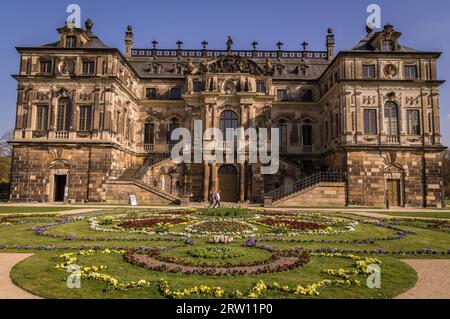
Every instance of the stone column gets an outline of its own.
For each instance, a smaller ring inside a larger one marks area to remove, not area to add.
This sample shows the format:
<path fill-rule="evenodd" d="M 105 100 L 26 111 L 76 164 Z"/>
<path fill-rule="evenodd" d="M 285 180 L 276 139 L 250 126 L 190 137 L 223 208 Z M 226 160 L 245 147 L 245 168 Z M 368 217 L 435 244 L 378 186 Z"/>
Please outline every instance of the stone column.
<path fill-rule="evenodd" d="M 240 185 L 240 200 L 239 198 L 240 203 L 244 203 L 245 201 L 245 164 L 241 163 L 240 165 L 239 163 L 239 171 L 240 175 L 239 179 Z"/>
<path fill-rule="evenodd" d="M 210 176 L 210 171 L 209 164 L 205 162 L 204 165 L 204 183 L 203 198 L 204 202 L 208 202 L 209 196 L 209 192 L 210 188 L 209 184 Z"/>
<path fill-rule="evenodd" d="M 211 186 L 216 192 L 218 189 L 218 180 L 217 167 L 216 163 L 211 163 Z"/>

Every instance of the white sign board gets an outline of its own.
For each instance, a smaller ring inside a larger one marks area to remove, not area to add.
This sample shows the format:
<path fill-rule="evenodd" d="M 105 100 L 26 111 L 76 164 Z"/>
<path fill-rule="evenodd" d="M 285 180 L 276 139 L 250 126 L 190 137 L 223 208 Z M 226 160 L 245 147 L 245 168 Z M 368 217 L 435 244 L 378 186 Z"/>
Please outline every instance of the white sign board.
<path fill-rule="evenodd" d="M 136 207 L 134 206 L 138 206 L 137 201 L 137 199 L 135 195 L 130 195 L 129 197 L 129 201 L 130 205 Z"/>

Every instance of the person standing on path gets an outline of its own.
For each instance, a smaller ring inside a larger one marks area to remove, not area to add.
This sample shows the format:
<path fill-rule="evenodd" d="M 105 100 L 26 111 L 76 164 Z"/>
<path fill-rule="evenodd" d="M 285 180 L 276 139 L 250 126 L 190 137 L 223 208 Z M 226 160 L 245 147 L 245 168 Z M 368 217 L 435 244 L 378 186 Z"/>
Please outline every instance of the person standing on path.
<path fill-rule="evenodd" d="M 215 194 L 215 201 L 214 208 L 219 208 L 221 207 L 221 203 L 220 190 L 216 193 Z"/>

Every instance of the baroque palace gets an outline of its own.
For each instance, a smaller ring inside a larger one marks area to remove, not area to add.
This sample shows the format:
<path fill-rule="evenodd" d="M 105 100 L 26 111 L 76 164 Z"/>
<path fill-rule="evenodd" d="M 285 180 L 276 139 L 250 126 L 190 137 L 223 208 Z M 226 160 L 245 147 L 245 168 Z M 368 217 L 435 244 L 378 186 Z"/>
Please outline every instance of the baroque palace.
<path fill-rule="evenodd" d="M 125 36 L 125 53 L 107 46 L 94 34 L 92 20 L 87 20 L 84 28 L 61 27 L 57 42 L 37 47 L 17 47 L 21 56 L 20 71 L 14 78 L 18 81 L 17 113 L 13 149 L 11 201 L 127 203 L 134 194 L 140 204 L 164 204 L 208 201 L 210 189 L 221 190 L 223 201 L 284 206 L 334 205 L 441 207 L 443 199 L 441 144 L 439 108 L 439 87 L 443 82 L 437 78 L 437 63 L 440 53 L 414 50 L 400 43 L 401 34 L 388 24 L 379 33 L 367 28 L 367 34 L 353 49 L 335 54 L 333 29 L 327 29 L 325 51 L 310 51 L 305 41 L 299 51 L 285 51 L 280 41 L 274 51 L 258 50 L 258 42 L 251 43 L 253 50 L 233 50 L 233 38 L 228 38 L 226 50 L 210 50 L 205 40 L 200 50 L 186 50 L 180 40 L 175 49 L 161 49 L 154 40 L 151 48 L 143 49 L 133 47 L 133 28 L 128 26 Z M 261 175 L 261 164 L 220 164 L 213 162 L 175 165 L 169 153 L 178 141 L 172 140 L 172 132 L 180 127 L 192 130 L 194 120 L 201 120 L 204 128 L 280 128 L 280 169 L 275 175 Z"/>

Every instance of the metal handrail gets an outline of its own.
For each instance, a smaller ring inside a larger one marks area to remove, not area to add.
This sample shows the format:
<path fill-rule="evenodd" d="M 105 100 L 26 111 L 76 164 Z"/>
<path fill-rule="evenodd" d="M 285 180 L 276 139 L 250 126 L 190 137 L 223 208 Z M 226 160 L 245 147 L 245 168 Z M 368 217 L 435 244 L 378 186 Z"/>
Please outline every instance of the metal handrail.
<path fill-rule="evenodd" d="M 345 182 L 345 175 L 341 172 L 319 172 L 302 179 L 295 182 L 291 185 L 284 186 L 279 188 L 275 190 L 270 193 L 273 201 L 279 200 L 293 194 L 309 188 L 319 183 L 324 182 Z"/>
<path fill-rule="evenodd" d="M 133 179 L 138 180 L 142 179 L 146 174 L 149 168 L 167 159 L 171 156 L 169 153 L 165 153 L 161 154 L 155 154 L 149 157 L 145 162 L 136 172 L 133 176 Z"/>

